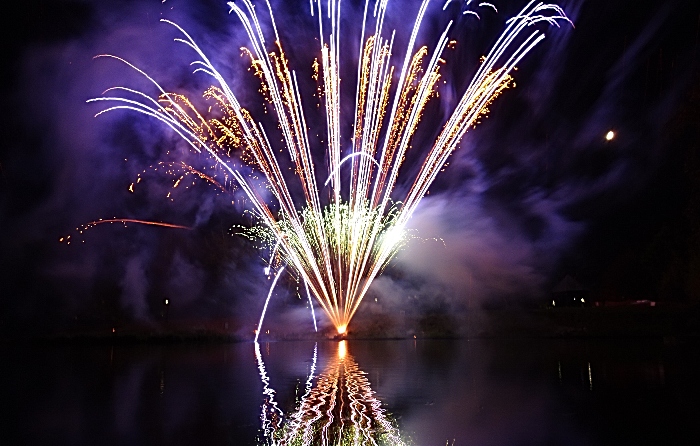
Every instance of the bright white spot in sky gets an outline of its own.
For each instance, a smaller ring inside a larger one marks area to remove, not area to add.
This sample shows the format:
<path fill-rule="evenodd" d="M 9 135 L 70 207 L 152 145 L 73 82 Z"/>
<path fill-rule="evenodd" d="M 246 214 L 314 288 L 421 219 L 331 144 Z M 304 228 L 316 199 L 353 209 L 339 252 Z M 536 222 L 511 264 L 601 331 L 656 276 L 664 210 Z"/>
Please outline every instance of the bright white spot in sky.
<path fill-rule="evenodd" d="M 605 138 L 607 141 L 611 141 L 615 136 L 615 133 L 611 130 L 609 131 L 608 131 L 605 137 Z"/>

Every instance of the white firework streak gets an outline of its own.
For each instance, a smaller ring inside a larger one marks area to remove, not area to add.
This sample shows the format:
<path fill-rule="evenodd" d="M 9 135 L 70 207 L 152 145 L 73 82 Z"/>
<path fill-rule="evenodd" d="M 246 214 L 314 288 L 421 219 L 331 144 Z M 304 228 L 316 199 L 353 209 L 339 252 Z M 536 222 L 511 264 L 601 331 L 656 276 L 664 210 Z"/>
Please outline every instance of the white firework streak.
<path fill-rule="evenodd" d="M 321 57 L 315 68 L 325 117 L 327 173 L 322 174 L 313 157 L 319 158 L 319 149 L 313 151 L 296 73 L 289 68 L 269 1 L 265 0 L 268 26 L 273 34 L 268 37 L 252 0 L 228 4 L 240 21 L 251 43 L 247 50 L 256 75 L 260 78 L 263 94 L 274 112 L 288 159 L 272 146 L 262 123 L 255 120 L 194 40 L 179 25 L 164 19 L 184 36 L 175 40 L 192 48 L 200 58 L 191 65 L 216 80 L 204 97 L 215 100 L 224 115 L 223 119 L 205 119 L 184 96 L 167 92 L 143 71 L 117 56 L 105 55 L 122 61 L 147 78 L 160 92 L 158 99 L 126 87 L 114 87 L 95 100 L 115 103 L 97 114 L 120 109 L 134 110 L 162 121 L 188 142 L 195 151 L 208 153 L 215 163 L 232 176 L 247 196 L 260 223 L 257 235 L 266 238 L 277 254 L 277 260 L 308 287 L 339 332 L 343 334 L 373 280 L 406 241 L 405 226 L 438 174 L 467 132 L 488 110 L 488 105 L 512 82 L 510 74 L 523 57 L 545 38 L 544 31 L 532 25 L 542 23 L 558 26 L 561 21 L 571 23 L 560 6 L 532 1 L 507 22 L 506 28 L 493 46 L 424 157 L 405 197 L 397 200 L 395 190 L 401 169 L 428 102 L 435 97 L 445 50 L 450 44 L 449 32 L 454 22 L 449 21 L 432 49 L 415 43 L 431 0 L 422 0 L 399 68 L 392 64 L 396 31 L 384 32 L 388 0 L 377 0 L 373 8 L 365 1 L 357 68 L 357 77 L 350 153 L 344 156 L 341 144 L 341 20 L 341 0 L 310 0 L 311 15 L 317 18 Z M 266 188 L 274 198 L 271 203 L 263 199 L 251 176 L 230 157 L 232 148 L 243 149 L 252 167 L 263 174 Z M 283 166 L 290 163 L 303 195 L 302 200 L 293 198 Z M 348 162 L 350 174 L 343 176 L 341 167 Z M 328 179 L 325 184 L 318 184 L 317 173 Z M 478 6 L 497 10 L 492 3 L 482 3 Z M 329 187 L 329 203 L 323 200 Z M 115 91 L 125 96 L 106 94 Z"/>

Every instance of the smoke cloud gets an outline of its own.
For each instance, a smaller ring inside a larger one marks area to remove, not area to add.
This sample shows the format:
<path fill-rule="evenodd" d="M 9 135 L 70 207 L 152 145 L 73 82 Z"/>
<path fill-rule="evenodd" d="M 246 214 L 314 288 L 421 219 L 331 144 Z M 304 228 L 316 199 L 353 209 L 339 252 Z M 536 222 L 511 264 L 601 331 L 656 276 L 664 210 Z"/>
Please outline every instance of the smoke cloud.
<path fill-rule="evenodd" d="M 262 273 L 267 254 L 237 234 L 237 226 L 251 224 L 238 190 L 230 193 L 192 177 L 173 189 L 182 172 L 172 165 L 183 160 L 196 167 L 207 162 L 164 126 L 134 113 L 110 113 L 94 118 L 100 107 L 85 101 L 118 84 L 157 94 L 149 81 L 117 60 L 93 56 L 113 53 L 142 68 L 168 90 L 185 93 L 195 100 L 211 83 L 205 74 L 192 74 L 193 51 L 173 40 L 179 32 L 158 20 L 167 17 L 188 31 L 252 111 L 264 111 L 256 82 L 240 49 L 246 43 L 244 31 L 223 1 L 188 2 L 175 0 L 101 2 L 88 0 L 68 2 L 37 1 L 14 19 L 23 30 L 12 43 L 11 72 L 2 93 L 12 114 L 3 124 L 6 137 L 0 157 L 1 294 L 0 329 L 48 327 L 58 329 L 137 321 L 147 324 L 169 319 L 228 320 L 245 334 L 255 326 L 270 282 Z M 680 1 L 670 5 L 636 1 L 631 18 L 627 6 L 574 0 L 561 3 L 576 26 L 555 30 L 516 71 L 516 87 L 498 98 L 485 122 L 471 130 L 409 223 L 413 239 L 373 285 L 362 311 L 392 311 L 416 300 L 426 309 L 441 306 L 459 307 L 540 302 L 565 273 L 577 273 L 592 282 L 605 249 L 585 248 L 614 244 L 595 231 L 619 208 L 646 195 L 673 151 L 664 132 L 691 80 L 697 60 L 697 34 L 691 22 L 678 26 L 682 17 L 698 15 L 697 5 Z M 444 119 L 483 54 L 509 17 L 523 5 L 503 4 L 498 13 L 483 11 L 480 20 L 464 16 L 454 26 L 458 48 L 447 56 L 446 84 L 424 125 L 438 129 Z M 307 79 L 318 48 L 307 2 L 275 2 L 277 25 L 301 79 Z M 274 299 L 271 325 L 310 324 L 307 298 L 294 281 L 285 279 Z M 161 221 L 189 226 L 191 231 L 106 223 L 81 233 L 80 228 L 89 221 L 114 217 Z M 401 27 L 414 11 L 395 1 L 389 25 Z M 349 30 L 362 5 L 349 5 L 343 26 Z M 430 42 L 430 31 L 443 25 L 431 15 L 420 39 Z M 342 86 L 352 94 L 354 68 Z M 610 143 L 602 138 L 609 129 L 619 135 Z M 416 148 L 430 139 L 428 133 L 418 137 Z M 310 97 L 316 87 L 311 83 L 302 87 Z M 309 120 L 313 129 L 323 129 L 323 123 Z M 71 234 L 71 245 L 58 240 Z"/>

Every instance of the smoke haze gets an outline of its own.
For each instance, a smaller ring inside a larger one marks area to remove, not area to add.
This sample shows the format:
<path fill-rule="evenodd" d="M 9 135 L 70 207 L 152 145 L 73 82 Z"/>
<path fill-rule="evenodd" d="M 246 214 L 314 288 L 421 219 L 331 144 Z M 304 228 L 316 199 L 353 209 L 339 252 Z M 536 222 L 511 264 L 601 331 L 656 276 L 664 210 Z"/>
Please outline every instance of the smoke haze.
<path fill-rule="evenodd" d="M 0 280 L 0 330 L 38 330 L 134 322 L 148 324 L 164 319 L 233 320 L 234 328 L 248 333 L 256 324 L 270 281 L 263 273 L 265 253 L 236 233 L 236 226 L 251 224 L 239 191 L 229 194 L 196 178 L 184 187 L 172 188 L 178 177 L 168 162 L 200 166 L 206 161 L 164 126 L 144 116 L 119 111 L 93 118 L 101 106 L 85 102 L 117 84 L 154 93 L 148 81 L 119 61 L 93 56 L 113 53 L 141 67 L 169 91 L 184 92 L 196 102 L 211 81 L 204 74 L 192 74 L 193 51 L 174 41 L 178 30 L 158 21 L 164 17 L 181 25 L 203 49 L 246 105 L 262 112 L 258 87 L 239 48 L 246 44 L 244 31 L 223 1 L 46 1 L 34 1 L 10 19 L 17 31 L 8 44 L 8 69 L 3 76 L 3 143 L 0 155 Z M 573 274 L 594 289 L 610 270 L 611 252 L 628 250 L 633 237 L 650 238 L 666 223 L 661 215 L 681 213 L 685 202 L 677 183 L 666 181 L 684 156 L 684 140 L 669 135 L 669 123 L 676 119 L 697 74 L 699 6 L 691 3 L 572 1 L 560 3 L 576 25 L 554 30 L 516 72 L 516 86 L 494 102 L 489 118 L 470 132 L 409 223 L 413 239 L 372 286 L 366 311 L 396 311 L 403 306 L 471 308 L 492 305 L 537 305 L 565 274 Z M 438 130 L 485 50 L 520 6 L 508 3 L 481 14 L 481 20 L 463 15 L 454 26 L 458 48 L 448 55 L 447 83 L 423 124 Z M 308 78 L 318 45 L 306 1 L 273 3 L 281 35 L 295 69 Z M 310 324 L 306 297 L 293 280 L 286 278 L 270 308 L 273 326 Z M 189 230 L 105 223 L 80 234 L 82 224 L 112 217 L 161 221 L 193 227 Z M 388 25 L 400 27 L 416 12 L 395 0 Z M 345 29 L 350 29 L 362 6 L 347 5 Z M 444 23 L 431 17 L 421 38 L 430 43 L 431 32 Z M 343 85 L 346 94 L 353 94 L 354 71 Z M 461 17 L 459 1 L 445 13 Z M 416 146 L 429 142 L 429 132 L 419 135 Z M 604 141 L 608 129 L 617 132 L 615 141 Z M 311 129 L 323 129 L 323 123 L 310 120 Z M 303 95 L 313 93 L 315 86 L 310 80 Z M 71 234 L 71 245 L 58 242 Z M 442 5 L 432 5 L 437 16 Z"/>

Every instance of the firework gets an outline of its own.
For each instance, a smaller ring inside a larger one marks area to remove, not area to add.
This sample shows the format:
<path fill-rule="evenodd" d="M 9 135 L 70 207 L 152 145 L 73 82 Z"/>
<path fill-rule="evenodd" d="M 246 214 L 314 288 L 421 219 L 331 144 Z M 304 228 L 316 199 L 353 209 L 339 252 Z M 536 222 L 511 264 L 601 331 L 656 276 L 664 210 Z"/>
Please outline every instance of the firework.
<path fill-rule="evenodd" d="M 344 145 L 342 131 L 349 119 L 341 114 L 341 78 L 342 48 L 353 46 L 341 43 L 341 9 L 339 0 L 310 0 L 311 13 L 318 21 L 319 58 L 313 62 L 319 108 L 326 124 L 323 144 L 310 137 L 307 119 L 312 112 L 300 93 L 299 81 L 283 49 L 269 1 L 260 15 L 250 0 L 228 4 L 247 32 L 250 44 L 245 51 L 281 133 L 282 149 L 273 145 L 263 124 L 255 120 L 194 40 L 179 25 L 163 19 L 183 34 L 176 40 L 196 51 L 195 72 L 207 73 L 216 83 L 203 94 L 218 114 L 202 113 L 184 95 L 166 92 L 153 78 L 127 61 L 111 55 L 146 77 L 161 92 L 157 98 L 126 87 L 113 87 L 94 100 L 113 103 L 98 114 L 119 109 L 134 110 L 162 121 L 179 135 L 197 152 L 208 154 L 224 174 L 231 177 L 248 197 L 259 224 L 244 233 L 273 247 L 272 268 L 285 268 L 311 291 L 340 334 L 344 332 L 372 282 L 406 241 L 405 227 L 414 210 L 465 135 L 487 112 L 490 103 L 513 83 L 510 74 L 523 57 L 544 38 L 544 30 L 531 26 L 540 23 L 555 25 L 569 19 L 557 5 L 529 2 L 517 15 L 507 21 L 506 29 L 486 56 L 429 149 L 421 156 L 423 160 L 405 189 L 398 187 L 400 170 L 409 152 L 427 104 L 438 95 L 445 50 L 455 43 L 448 38 L 453 22 L 448 22 L 433 47 L 417 45 L 418 35 L 431 0 L 422 0 L 401 63 L 394 65 L 395 35 L 384 30 L 388 0 L 365 1 L 360 35 L 352 130 Z M 497 10 L 491 3 L 480 3 L 478 7 Z M 317 162 L 324 155 L 324 166 Z M 262 198 L 270 192 L 272 200 Z"/>
<path fill-rule="evenodd" d="M 90 222 L 76 228 L 77 234 L 82 234 L 86 231 L 98 225 L 110 223 L 110 224 L 119 223 L 123 224 L 125 226 L 130 223 L 168 228 L 173 229 L 181 229 L 190 230 L 193 228 L 186 226 L 169 223 L 136 219 L 120 218 L 113 218 L 111 219 L 101 219 Z M 63 243 L 64 242 L 69 245 L 71 244 L 72 235 L 69 235 L 59 238 L 59 242 Z"/>

